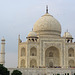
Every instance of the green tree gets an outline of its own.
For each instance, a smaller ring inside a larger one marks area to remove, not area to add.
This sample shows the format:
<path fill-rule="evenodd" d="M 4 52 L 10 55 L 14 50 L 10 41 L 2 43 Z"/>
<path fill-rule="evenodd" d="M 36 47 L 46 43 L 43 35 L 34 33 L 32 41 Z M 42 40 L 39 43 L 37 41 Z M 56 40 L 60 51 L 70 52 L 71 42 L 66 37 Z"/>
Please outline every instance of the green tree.
<path fill-rule="evenodd" d="M 14 70 L 11 75 L 22 75 L 22 72 L 18 70 Z"/>
<path fill-rule="evenodd" d="M 1 64 L 0 65 L 0 75 L 9 75 L 9 73 L 8 69 Z"/>

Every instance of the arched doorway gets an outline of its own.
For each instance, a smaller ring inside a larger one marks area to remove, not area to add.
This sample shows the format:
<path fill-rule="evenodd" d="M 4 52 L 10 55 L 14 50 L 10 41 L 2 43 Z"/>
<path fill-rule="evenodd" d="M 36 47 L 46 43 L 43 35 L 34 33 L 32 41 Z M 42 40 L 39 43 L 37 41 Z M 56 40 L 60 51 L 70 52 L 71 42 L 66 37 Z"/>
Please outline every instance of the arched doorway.
<path fill-rule="evenodd" d="M 23 58 L 21 61 L 21 68 L 25 68 L 25 60 Z"/>
<path fill-rule="evenodd" d="M 72 48 L 71 47 L 68 51 L 68 56 L 70 57 L 74 57 L 74 49 Z"/>
<path fill-rule="evenodd" d="M 30 62 L 30 67 L 32 68 L 37 67 L 37 61 L 34 59 L 33 58 Z"/>
<path fill-rule="evenodd" d="M 59 50 L 55 47 L 54 46 L 47 48 L 47 50 L 45 52 L 45 66 L 48 67 L 60 66 L 60 55 Z"/>
<path fill-rule="evenodd" d="M 49 67 L 53 67 L 53 62 L 50 62 L 49 65 Z"/>
<path fill-rule="evenodd" d="M 68 65 L 70 67 L 74 67 L 74 60 L 69 60 Z"/>
<path fill-rule="evenodd" d="M 30 50 L 30 56 L 37 56 L 37 49 L 34 47 L 33 46 Z"/>
<path fill-rule="evenodd" d="M 25 56 L 26 52 L 25 54 L 25 48 L 22 48 L 21 51 L 21 56 Z"/>

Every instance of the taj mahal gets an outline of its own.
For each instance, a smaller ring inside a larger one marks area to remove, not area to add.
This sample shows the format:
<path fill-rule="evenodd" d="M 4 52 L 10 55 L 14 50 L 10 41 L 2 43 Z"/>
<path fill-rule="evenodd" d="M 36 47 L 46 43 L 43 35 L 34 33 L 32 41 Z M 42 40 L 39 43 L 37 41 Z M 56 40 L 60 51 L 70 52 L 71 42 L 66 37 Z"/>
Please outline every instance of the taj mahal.
<path fill-rule="evenodd" d="M 48 6 L 46 6 L 46 14 L 44 14 L 41 18 L 36 21 L 31 32 L 29 32 L 28 36 L 25 38 L 28 39 L 24 42 L 23 43 L 20 37 L 20 36 L 19 34 L 18 41 L 18 67 L 16 68 L 7 68 L 11 71 L 10 73 L 15 69 L 16 69 L 20 70 L 23 74 L 24 75 L 59 75 L 57 74 L 62 75 L 75 75 L 75 42 L 73 42 L 73 38 L 69 31 L 66 31 L 63 36 L 61 36 L 61 32 L 62 28 L 60 24 L 53 16 L 48 13 Z M 5 40 L 6 39 L 2 38 L 1 49 L 1 62 L 0 62 L 1 64 L 5 64 Z"/>

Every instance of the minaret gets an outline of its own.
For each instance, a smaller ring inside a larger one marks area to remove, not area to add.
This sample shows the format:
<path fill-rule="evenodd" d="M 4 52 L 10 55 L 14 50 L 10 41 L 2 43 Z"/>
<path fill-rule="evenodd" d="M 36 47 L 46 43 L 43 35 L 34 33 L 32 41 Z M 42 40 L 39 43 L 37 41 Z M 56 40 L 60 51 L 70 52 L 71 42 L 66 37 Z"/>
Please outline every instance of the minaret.
<path fill-rule="evenodd" d="M 5 65 L 5 41 L 4 36 L 1 41 L 1 54 L 0 52 L 1 56 L 0 60 L 1 58 L 0 63 L 1 64 Z"/>

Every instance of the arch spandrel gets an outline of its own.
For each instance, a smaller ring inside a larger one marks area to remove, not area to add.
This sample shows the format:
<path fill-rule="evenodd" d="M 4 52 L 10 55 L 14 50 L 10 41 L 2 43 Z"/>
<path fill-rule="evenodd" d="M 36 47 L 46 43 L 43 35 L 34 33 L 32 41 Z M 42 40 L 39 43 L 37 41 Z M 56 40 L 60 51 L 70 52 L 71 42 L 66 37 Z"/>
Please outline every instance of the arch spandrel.
<path fill-rule="evenodd" d="M 61 50 L 61 44 L 59 43 L 45 43 L 44 46 L 44 50 L 47 50 L 48 48 L 53 46 L 54 47 L 59 48 L 57 49 Z"/>
<path fill-rule="evenodd" d="M 30 50 L 32 48 L 36 48 L 37 50 L 37 45 L 36 44 L 34 45 L 30 45 Z"/>
<path fill-rule="evenodd" d="M 61 49 L 57 46 L 50 46 L 46 48 L 45 51 L 50 48 L 53 48 L 51 47 L 58 49 L 59 50 Z"/>
<path fill-rule="evenodd" d="M 70 46 L 70 45 L 66 48 L 69 50 L 70 49 L 74 49 L 75 51 L 75 46 Z"/>
<path fill-rule="evenodd" d="M 69 47 L 68 50 L 70 49 L 74 50 L 74 48 L 73 47 Z"/>

